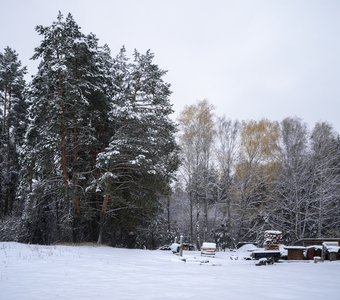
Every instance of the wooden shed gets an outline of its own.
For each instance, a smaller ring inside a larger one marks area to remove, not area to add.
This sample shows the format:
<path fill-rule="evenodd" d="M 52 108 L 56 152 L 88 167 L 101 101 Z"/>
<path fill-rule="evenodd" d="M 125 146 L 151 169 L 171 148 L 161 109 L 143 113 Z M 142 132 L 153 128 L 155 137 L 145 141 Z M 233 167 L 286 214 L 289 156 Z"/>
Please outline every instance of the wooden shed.
<path fill-rule="evenodd" d="M 333 250 L 329 251 L 329 260 L 331 261 L 340 260 L 340 249 L 339 246 L 337 250 Z"/>
<path fill-rule="evenodd" d="M 306 259 L 309 260 L 314 260 L 314 257 L 321 257 L 322 255 L 322 246 L 318 245 L 311 245 L 313 246 L 308 246 L 306 249 Z"/>
<path fill-rule="evenodd" d="M 288 250 L 288 260 L 304 260 L 304 253 L 303 253 L 306 249 L 305 247 L 301 246 L 287 246 L 283 248 L 287 250 Z"/>
<path fill-rule="evenodd" d="M 325 259 L 329 259 L 330 261 L 337 260 L 340 258 L 339 256 L 340 248 L 339 243 L 336 241 L 332 241 L 334 242 L 325 242 L 322 244 L 324 256 Z"/>

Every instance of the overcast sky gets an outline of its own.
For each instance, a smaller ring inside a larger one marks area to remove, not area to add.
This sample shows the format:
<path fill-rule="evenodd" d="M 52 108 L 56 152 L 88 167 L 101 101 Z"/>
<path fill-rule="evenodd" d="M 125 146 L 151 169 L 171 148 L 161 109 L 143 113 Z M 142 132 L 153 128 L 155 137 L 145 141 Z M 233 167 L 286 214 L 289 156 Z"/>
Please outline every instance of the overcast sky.
<path fill-rule="evenodd" d="M 84 33 L 95 32 L 101 44 L 107 43 L 110 47 L 114 56 L 124 44 L 130 54 L 135 48 L 142 52 L 148 49 L 155 53 L 155 61 L 163 69 L 168 70 L 167 80 L 172 86 L 172 101 L 177 116 L 184 106 L 205 98 L 215 106 L 217 115 L 226 115 L 227 118 L 244 120 L 265 118 L 280 121 L 288 116 L 298 116 L 312 127 L 317 121 L 326 121 L 333 125 L 336 131 L 340 133 L 340 1 L 334 0 L 280 0 L 219 1 L 179 0 L 67 0 L 63 1 L 35 0 L 0 0 L 1 15 L 0 20 L 0 52 L 8 45 L 17 51 L 23 64 L 28 65 L 30 74 L 34 74 L 37 66 L 29 60 L 40 39 L 34 29 L 36 25 L 49 25 L 56 20 L 59 9 L 65 15 L 70 11 Z"/>

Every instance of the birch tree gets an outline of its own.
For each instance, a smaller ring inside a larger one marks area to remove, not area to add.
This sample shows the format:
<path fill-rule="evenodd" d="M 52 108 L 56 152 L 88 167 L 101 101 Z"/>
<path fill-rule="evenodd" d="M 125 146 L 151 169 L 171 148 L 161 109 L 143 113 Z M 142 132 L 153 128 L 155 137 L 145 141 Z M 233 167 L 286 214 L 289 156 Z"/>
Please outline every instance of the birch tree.
<path fill-rule="evenodd" d="M 277 170 L 276 157 L 279 133 L 277 123 L 266 120 L 251 121 L 242 123 L 241 136 L 241 154 L 240 159 L 236 167 L 235 180 L 235 195 L 237 199 L 234 204 L 237 215 L 238 225 L 236 238 L 242 242 L 246 239 L 257 240 L 262 232 L 267 223 L 269 213 L 267 209 L 268 204 L 272 200 L 274 187 L 273 182 L 277 174 Z"/>
<path fill-rule="evenodd" d="M 306 124 L 299 119 L 295 118 L 285 118 L 280 125 L 280 145 L 279 149 L 280 175 L 277 181 L 277 196 L 276 211 L 272 217 L 272 223 L 276 226 L 281 228 L 286 234 L 287 241 L 295 241 L 305 236 L 308 225 L 308 221 L 310 214 L 310 203 L 309 199 L 311 198 L 313 183 L 313 179 L 309 157 L 308 144 L 308 133 Z"/>
<path fill-rule="evenodd" d="M 310 229 L 312 235 L 320 238 L 334 231 L 334 229 L 339 228 L 339 206 L 338 204 L 340 196 L 339 192 L 340 172 L 339 150 L 338 148 L 336 136 L 331 126 L 326 123 L 317 123 L 314 127 L 311 137 L 311 157 L 313 172 L 314 187 L 311 199 L 311 219 L 308 221 Z"/>
<path fill-rule="evenodd" d="M 232 209 L 232 204 L 234 200 L 233 189 L 235 169 L 239 154 L 240 144 L 239 146 L 240 123 L 237 121 L 233 121 L 224 117 L 217 118 L 216 127 L 216 131 L 215 150 L 217 162 L 217 166 L 219 173 L 219 179 L 217 187 L 217 204 L 218 208 L 222 213 L 222 219 L 219 228 L 214 229 L 217 235 L 217 239 L 221 242 L 226 243 L 230 246 L 235 245 L 234 236 L 235 225 L 234 218 L 234 213 Z"/>
<path fill-rule="evenodd" d="M 200 247 L 202 237 L 207 237 L 209 231 L 208 224 L 208 204 L 210 195 L 209 174 L 211 170 L 212 158 L 212 150 L 215 131 L 213 117 L 213 107 L 209 104 L 207 100 L 202 100 L 195 105 L 187 106 L 182 112 L 179 117 L 180 133 L 180 144 L 182 151 L 183 171 L 185 177 L 190 205 L 190 240 L 195 241 L 198 248 Z M 203 211 L 203 232 L 201 229 L 201 211 Z M 195 231 L 194 228 L 194 221 L 195 223 Z M 194 212 L 196 213 L 195 219 Z"/>

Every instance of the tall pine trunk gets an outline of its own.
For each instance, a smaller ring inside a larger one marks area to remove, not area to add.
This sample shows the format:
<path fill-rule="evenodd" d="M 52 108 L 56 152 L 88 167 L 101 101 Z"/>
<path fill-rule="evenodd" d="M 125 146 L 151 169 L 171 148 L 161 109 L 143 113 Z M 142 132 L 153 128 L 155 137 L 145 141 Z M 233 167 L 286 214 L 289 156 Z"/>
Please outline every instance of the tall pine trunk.
<path fill-rule="evenodd" d="M 80 217 L 80 198 L 78 190 L 78 171 L 79 173 L 78 166 L 78 134 L 77 125 L 74 125 L 72 140 L 72 175 L 73 195 L 73 203 L 76 217 Z"/>
<path fill-rule="evenodd" d="M 200 226 L 199 222 L 200 218 L 200 205 L 198 196 L 197 195 L 196 202 L 196 210 L 197 208 L 196 215 L 196 243 L 197 249 L 200 249 L 201 245 L 200 234 Z"/>
<path fill-rule="evenodd" d="M 97 244 L 102 244 L 103 236 L 103 231 L 105 223 L 106 215 L 107 210 L 109 202 L 109 195 L 105 193 L 102 206 L 100 214 L 99 226 L 99 230 Z"/>
<path fill-rule="evenodd" d="M 66 121 L 65 112 L 65 104 L 63 96 L 64 96 L 64 90 L 63 83 L 64 85 L 63 77 L 60 70 L 58 72 L 58 94 L 60 101 L 60 137 L 61 145 L 60 143 L 61 151 L 61 166 L 63 181 L 65 189 L 66 195 L 66 199 L 68 198 L 68 194 L 67 190 L 68 182 L 67 161 L 67 157 L 66 136 L 66 130 L 65 119 Z M 57 58 L 59 61 L 59 54 L 57 51 Z"/>

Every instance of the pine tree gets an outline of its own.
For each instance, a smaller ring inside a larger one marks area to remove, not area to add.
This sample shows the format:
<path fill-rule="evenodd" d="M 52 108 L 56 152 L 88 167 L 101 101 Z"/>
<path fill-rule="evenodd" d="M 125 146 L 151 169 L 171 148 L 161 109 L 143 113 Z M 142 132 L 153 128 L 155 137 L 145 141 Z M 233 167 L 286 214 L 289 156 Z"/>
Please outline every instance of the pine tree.
<path fill-rule="evenodd" d="M 166 72 L 153 63 L 153 54 L 148 50 L 145 55 L 135 51 L 134 56 L 134 61 L 130 64 L 125 55 L 124 47 L 116 58 L 114 63 L 113 80 L 115 93 L 112 99 L 110 117 L 113 122 L 113 133 L 109 145 L 98 155 L 97 166 L 101 171 L 97 184 L 103 199 L 100 225 L 102 230 L 105 223 L 106 215 L 122 208 L 131 209 L 143 215 L 147 209 L 149 216 L 157 210 L 157 200 L 160 194 L 166 192 L 172 176 L 178 165 L 177 146 L 174 137 L 176 127 L 168 116 L 173 112 L 169 101 L 170 92 L 170 85 L 162 80 Z M 101 229 L 98 242 L 101 242 Z M 134 215 L 138 218 L 138 214 Z"/>
<path fill-rule="evenodd" d="M 25 86 L 24 76 L 26 72 L 26 67 L 22 67 L 17 52 L 6 46 L 3 53 L 0 53 L 0 119 L 1 123 L 0 134 L 0 216 L 5 216 L 13 213 L 16 196 L 16 191 L 18 183 L 18 175 L 19 171 L 18 160 L 18 153 L 27 122 L 26 119 L 26 112 L 27 106 L 23 95 Z"/>
<path fill-rule="evenodd" d="M 47 27 L 37 26 L 36 30 L 43 38 L 40 46 L 35 49 L 34 59 L 41 59 L 37 74 L 33 79 L 29 93 L 31 103 L 30 112 L 32 121 L 27 133 L 26 154 L 25 164 L 29 166 L 25 175 L 27 196 L 26 217 L 37 214 L 38 223 L 45 217 L 55 225 L 45 225 L 52 227 L 55 234 L 50 234 L 49 238 L 61 237 L 76 240 L 81 232 L 74 230 L 80 226 L 82 205 L 85 211 L 88 204 L 85 198 L 84 191 L 92 177 L 95 159 L 93 158 L 101 147 L 100 124 L 101 120 L 105 124 L 106 95 L 110 94 L 110 55 L 107 47 L 99 48 L 97 38 L 92 34 L 84 35 L 70 13 L 65 20 L 60 12 L 57 21 Z M 42 242 L 48 242 L 41 236 Z M 30 208 L 35 207 L 35 212 Z"/>

